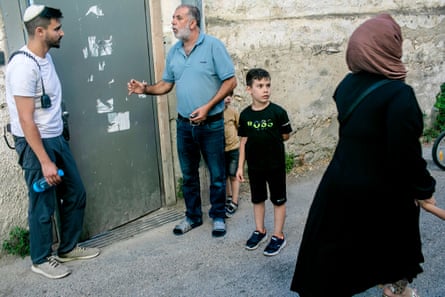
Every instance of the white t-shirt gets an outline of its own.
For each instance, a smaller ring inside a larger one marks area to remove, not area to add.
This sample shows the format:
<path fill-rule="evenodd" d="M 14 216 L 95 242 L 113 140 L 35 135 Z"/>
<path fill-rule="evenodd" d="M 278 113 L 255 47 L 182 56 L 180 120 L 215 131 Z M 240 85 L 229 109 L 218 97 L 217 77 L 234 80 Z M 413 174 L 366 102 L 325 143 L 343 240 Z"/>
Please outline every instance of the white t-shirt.
<path fill-rule="evenodd" d="M 60 136 L 63 130 L 63 124 L 61 114 L 61 107 L 62 93 L 60 81 L 56 72 L 51 56 L 47 53 L 45 58 L 43 59 L 35 55 L 25 46 L 20 49 L 26 51 L 37 60 L 40 66 L 40 70 L 34 60 L 25 55 L 20 53 L 14 56 L 12 60 L 8 63 L 6 73 L 6 99 L 10 115 L 11 126 L 12 134 L 23 138 L 24 134 L 20 124 L 14 96 L 18 96 L 31 97 L 35 104 L 34 119 L 42 138 L 48 138 Z M 42 83 L 41 78 L 42 76 L 45 92 L 51 98 L 51 107 L 45 109 L 41 108 Z"/>

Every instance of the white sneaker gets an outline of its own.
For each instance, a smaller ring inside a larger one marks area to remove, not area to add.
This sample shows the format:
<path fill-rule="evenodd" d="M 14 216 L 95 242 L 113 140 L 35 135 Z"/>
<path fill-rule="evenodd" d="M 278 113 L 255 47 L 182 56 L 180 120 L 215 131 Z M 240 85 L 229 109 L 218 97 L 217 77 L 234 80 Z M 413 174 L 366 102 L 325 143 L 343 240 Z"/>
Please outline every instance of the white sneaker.
<path fill-rule="evenodd" d="M 40 274 L 46 277 L 51 279 L 55 279 L 62 278 L 70 274 L 71 272 L 67 267 L 58 262 L 55 258 L 55 257 L 52 256 L 48 258 L 48 261 L 40 264 L 34 264 L 31 266 L 31 270 L 36 273 Z"/>
<path fill-rule="evenodd" d="M 100 254 L 100 250 L 97 248 L 92 248 L 76 246 L 74 249 L 67 253 L 58 255 L 57 260 L 62 263 L 75 260 L 82 260 L 94 258 Z"/>

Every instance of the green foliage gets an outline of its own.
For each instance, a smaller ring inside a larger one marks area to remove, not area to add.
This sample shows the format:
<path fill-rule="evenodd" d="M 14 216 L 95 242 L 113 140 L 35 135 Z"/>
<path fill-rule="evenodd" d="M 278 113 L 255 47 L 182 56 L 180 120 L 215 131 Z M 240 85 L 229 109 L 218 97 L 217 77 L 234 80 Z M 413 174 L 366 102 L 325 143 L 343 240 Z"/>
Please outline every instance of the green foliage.
<path fill-rule="evenodd" d="M 21 256 L 23 258 L 30 254 L 30 241 L 29 237 L 30 235 L 29 230 L 16 226 L 9 232 L 9 238 L 3 242 L 3 249 L 9 254 Z"/>
<path fill-rule="evenodd" d="M 286 153 L 285 158 L 285 166 L 286 172 L 287 174 L 291 172 L 295 165 L 295 155 L 291 153 Z"/>
<path fill-rule="evenodd" d="M 436 101 L 434 106 L 437 111 L 436 118 L 432 118 L 433 122 L 432 126 L 424 129 L 422 137 L 424 142 L 428 143 L 432 141 L 443 131 L 445 131 L 445 83 L 441 83 L 440 92 L 436 96 Z"/>
<path fill-rule="evenodd" d="M 177 197 L 180 198 L 184 198 L 182 189 L 183 179 L 181 176 L 178 180 L 177 185 Z"/>
<path fill-rule="evenodd" d="M 433 128 L 440 133 L 440 132 L 445 130 L 445 83 L 442 83 L 440 92 L 436 96 L 436 102 L 434 105 L 438 110 L 438 114 L 435 120 L 435 122 Z"/>
<path fill-rule="evenodd" d="M 424 130 L 423 135 L 423 141 L 427 143 L 429 143 L 433 141 L 433 139 L 434 139 L 439 135 L 439 131 L 434 128 L 428 128 Z"/>

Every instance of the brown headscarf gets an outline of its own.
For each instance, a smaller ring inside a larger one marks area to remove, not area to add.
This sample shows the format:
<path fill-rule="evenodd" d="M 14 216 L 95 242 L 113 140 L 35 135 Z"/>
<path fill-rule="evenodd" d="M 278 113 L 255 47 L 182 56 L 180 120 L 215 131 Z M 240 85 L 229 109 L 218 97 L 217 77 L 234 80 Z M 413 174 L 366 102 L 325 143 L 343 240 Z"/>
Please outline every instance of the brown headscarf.
<path fill-rule="evenodd" d="M 349 69 L 354 73 L 362 71 L 383 75 L 390 79 L 398 79 L 403 80 L 406 76 L 407 71 L 401 60 L 402 54 L 402 43 L 403 41 L 400 27 L 390 15 L 386 14 L 380 14 L 373 18 L 366 21 L 356 29 L 350 37 L 346 54 L 346 59 Z"/>

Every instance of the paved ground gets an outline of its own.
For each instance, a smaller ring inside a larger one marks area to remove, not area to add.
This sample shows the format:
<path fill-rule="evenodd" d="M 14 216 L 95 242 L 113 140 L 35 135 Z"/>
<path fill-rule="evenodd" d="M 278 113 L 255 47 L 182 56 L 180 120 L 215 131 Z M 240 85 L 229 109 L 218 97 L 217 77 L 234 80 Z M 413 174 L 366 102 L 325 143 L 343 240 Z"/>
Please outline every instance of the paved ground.
<path fill-rule="evenodd" d="M 255 251 L 248 251 L 244 249 L 245 242 L 254 228 L 251 204 L 248 199 L 248 193 L 244 193 L 239 210 L 233 218 L 228 220 L 228 234 L 223 238 L 216 239 L 211 237 L 211 221 L 205 216 L 204 225 L 182 236 L 173 236 L 172 230 L 177 221 L 169 223 L 104 247 L 101 256 L 93 260 L 66 263 L 74 272 L 66 278 L 58 280 L 49 280 L 30 271 L 30 257 L 24 259 L 8 256 L 0 259 L 0 296 L 16 297 L 57 296 L 77 297 L 92 296 L 130 296 L 177 297 L 232 296 L 263 297 L 268 296 L 297 297 L 298 295 L 289 291 L 290 281 L 292 277 L 299 244 L 308 208 L 317 185 L 320 179 L 322 170 L 316 170 L 302 176 L 289 178 L 288 187 L 288 211 L 285 231 L 287 236 L 288 245 L 276 257 L 265 257 L 262 253 L 264 246 Z M 421 220 L 425 256 L 424 273 L 413 283 L 422 297 L 445 297 L 445 271 L 444 267 L 445 227 L 444 222 L 422 211 Z M 445 207 L 445 173 L 432 164 L 430 151 L 430 147 L 425 147 L 425 157 L 428 161 L 432 173 L 438 181 L 436 197 L 440 206 Z M 272 205 L 267 203 L 266 227 L 272 230 Z M 380 297 L 379 290 L 373 288 L 356 297 Z"/>

